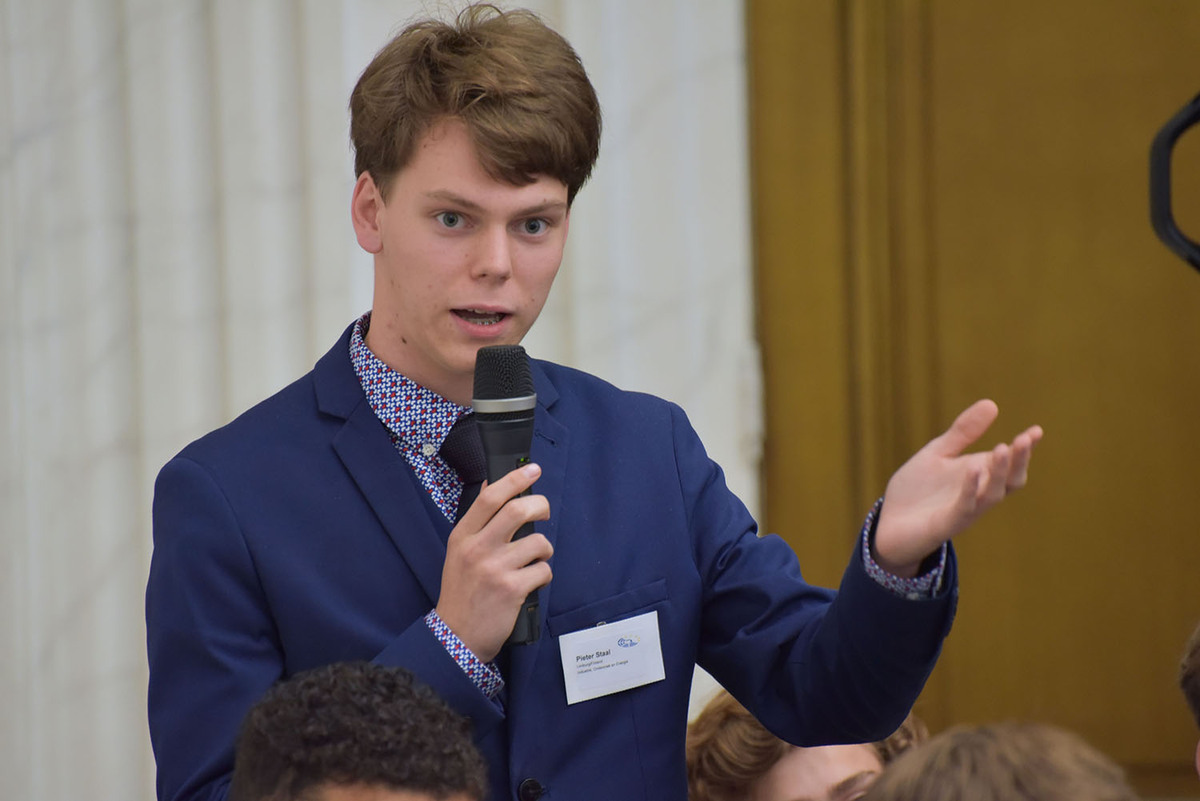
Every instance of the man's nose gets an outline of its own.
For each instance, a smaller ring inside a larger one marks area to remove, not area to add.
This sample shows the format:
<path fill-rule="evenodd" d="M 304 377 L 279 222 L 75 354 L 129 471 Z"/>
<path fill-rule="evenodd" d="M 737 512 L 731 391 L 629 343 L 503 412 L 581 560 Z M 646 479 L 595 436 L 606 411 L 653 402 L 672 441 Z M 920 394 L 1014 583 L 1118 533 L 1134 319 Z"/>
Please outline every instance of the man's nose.
<path fill-rule="evenodd" d="M 511 276 L 513 258 L 512 247 L 513 243 L 506 227 L 497 226 L 486 229 L 479 237 L 473 267 L 473 274 L 477 277 L 486 277 L 504 280 Z"/>

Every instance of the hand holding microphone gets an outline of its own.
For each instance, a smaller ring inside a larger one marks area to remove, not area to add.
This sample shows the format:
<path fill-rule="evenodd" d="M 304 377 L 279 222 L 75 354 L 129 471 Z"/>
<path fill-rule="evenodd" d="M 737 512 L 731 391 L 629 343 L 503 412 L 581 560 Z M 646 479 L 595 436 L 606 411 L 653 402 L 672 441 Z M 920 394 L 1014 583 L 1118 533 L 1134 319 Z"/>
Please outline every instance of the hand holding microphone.
<path fill-rule="evenodd" d="M 516 644 L 536 641 L 540 628 L 536 590 L 548 583 L 552 575 L 547 561 L 554 552 L 544 535 L 533 533 L 533 521 L 548 519 L 550 510 L 546 497 L 528 492 L 540 473 L 538 466 L 528 464 L 536 402 L 527 358 L 521 346 L 482 347 L 477 355 L 473 407 L 487 465 L 488 484 L 461 517 L 450 536 L 436 611 L 449 628 L 483 661 L 491 661 L 506 642 Z"/>
<path fill-rule="evenodd" d="M 527 356 L 521 345 L 483 347 L 477 352 L 472 405 L 483 446 L 489 484 L 499 481 L 510 472 L 529 463 L 533 432 L 536 395 Z M 537 640 L 540 628 L 536 587 L 528 594 L 506 644 L 527 644 Z M 528 520 L 513 534 L 514 541 L 533 533 L 533 522 Z M 521 495 L 530 494 L 527 488 Z"/>

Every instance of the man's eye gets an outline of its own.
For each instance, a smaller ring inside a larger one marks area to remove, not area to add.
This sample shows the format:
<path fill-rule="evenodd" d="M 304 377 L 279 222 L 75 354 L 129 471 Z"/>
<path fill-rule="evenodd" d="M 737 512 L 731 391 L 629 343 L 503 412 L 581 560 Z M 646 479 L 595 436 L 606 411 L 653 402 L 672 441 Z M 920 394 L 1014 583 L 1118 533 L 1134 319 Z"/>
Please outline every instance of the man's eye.
<path fill-rule="evenodd" d="M 524 221 L 522 226 L 525 233 L 533 235 L 544 233 L 547 227 L 546 221 L 539 218 L 535 218 Z"/>
<path fill-rule="evenodd" d="M 449 228 L 457 228 L 461 223 L 461 219 L 460 215 L 454 212 L 442 212 L 437 215 L 437 218 L 442 225 Z"/>

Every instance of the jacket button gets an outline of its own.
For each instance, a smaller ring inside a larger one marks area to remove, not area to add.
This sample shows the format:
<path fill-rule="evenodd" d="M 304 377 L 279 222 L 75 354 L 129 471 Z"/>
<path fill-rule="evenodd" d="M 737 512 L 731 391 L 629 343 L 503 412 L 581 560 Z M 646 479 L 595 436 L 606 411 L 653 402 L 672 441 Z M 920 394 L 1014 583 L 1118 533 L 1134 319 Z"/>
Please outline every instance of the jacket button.
<path fill-rule="evenodd" d="M 538 801 L 545 792 L 543 785 L 536 778 L 526 778 L 520 784 L 518 788 L 518 798 L 522 801 Z"/>

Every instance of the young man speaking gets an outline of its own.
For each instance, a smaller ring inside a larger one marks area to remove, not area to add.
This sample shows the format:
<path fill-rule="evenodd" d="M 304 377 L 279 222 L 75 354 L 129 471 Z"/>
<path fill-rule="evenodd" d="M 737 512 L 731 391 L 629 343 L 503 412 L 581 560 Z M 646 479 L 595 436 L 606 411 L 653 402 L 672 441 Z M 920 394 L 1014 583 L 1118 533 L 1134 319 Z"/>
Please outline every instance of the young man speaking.
<path fill-rule="evenodd" d="M 431 20 L 406 27 L 368 66 L 350 99 L 357 179 L 351 203 L 356 239 L 375 259 L 374 303 L 305 377 L 184 450 L 160 472 L 154 503 L 155 550 L 147 594 L 151 727 L 162 799 L 221 799 L 226 792 L 237 725 L 256 700 L 279 679 L 332 661 L 365 660 L 408 668 L 472 722 L 476 742 L 488 762 L 491 799 L 686 799 L 684 744 L 689 685 L 698 661 L 776 734 L 798 745 L 877 741 L 902 721 L 928 676 L 953 617 L 957 573 L 948 540 L 1024 481 L 1037 426 L 988 452 L 963 455 L 998 413 L 991 401 L 977 402 L 897 472 L 868 518 L 838 593 L 805 584 L 790 548 L 778 537 L 762 537 L 677 406 L 553 363 L 533 362 L 537 404 L 530 464 L 483 488 L 469 508 L 459 509 L 464 482 L 440 452 L 453 425 L 469 416 L 476 351 L 482 346 L 519 343 L 539 315 L 560 265 L 572 204 L 599 154 L 600 115 L 597 97 L 572 47 L 531 14 L 471 6 L 451 24 Z M 540 639 L 530 645 L 504 645 L 524 598 L 536 589 L 541 601 Z M 514 541 L 514 531 L 532 520 L 537 533 Z"/>

